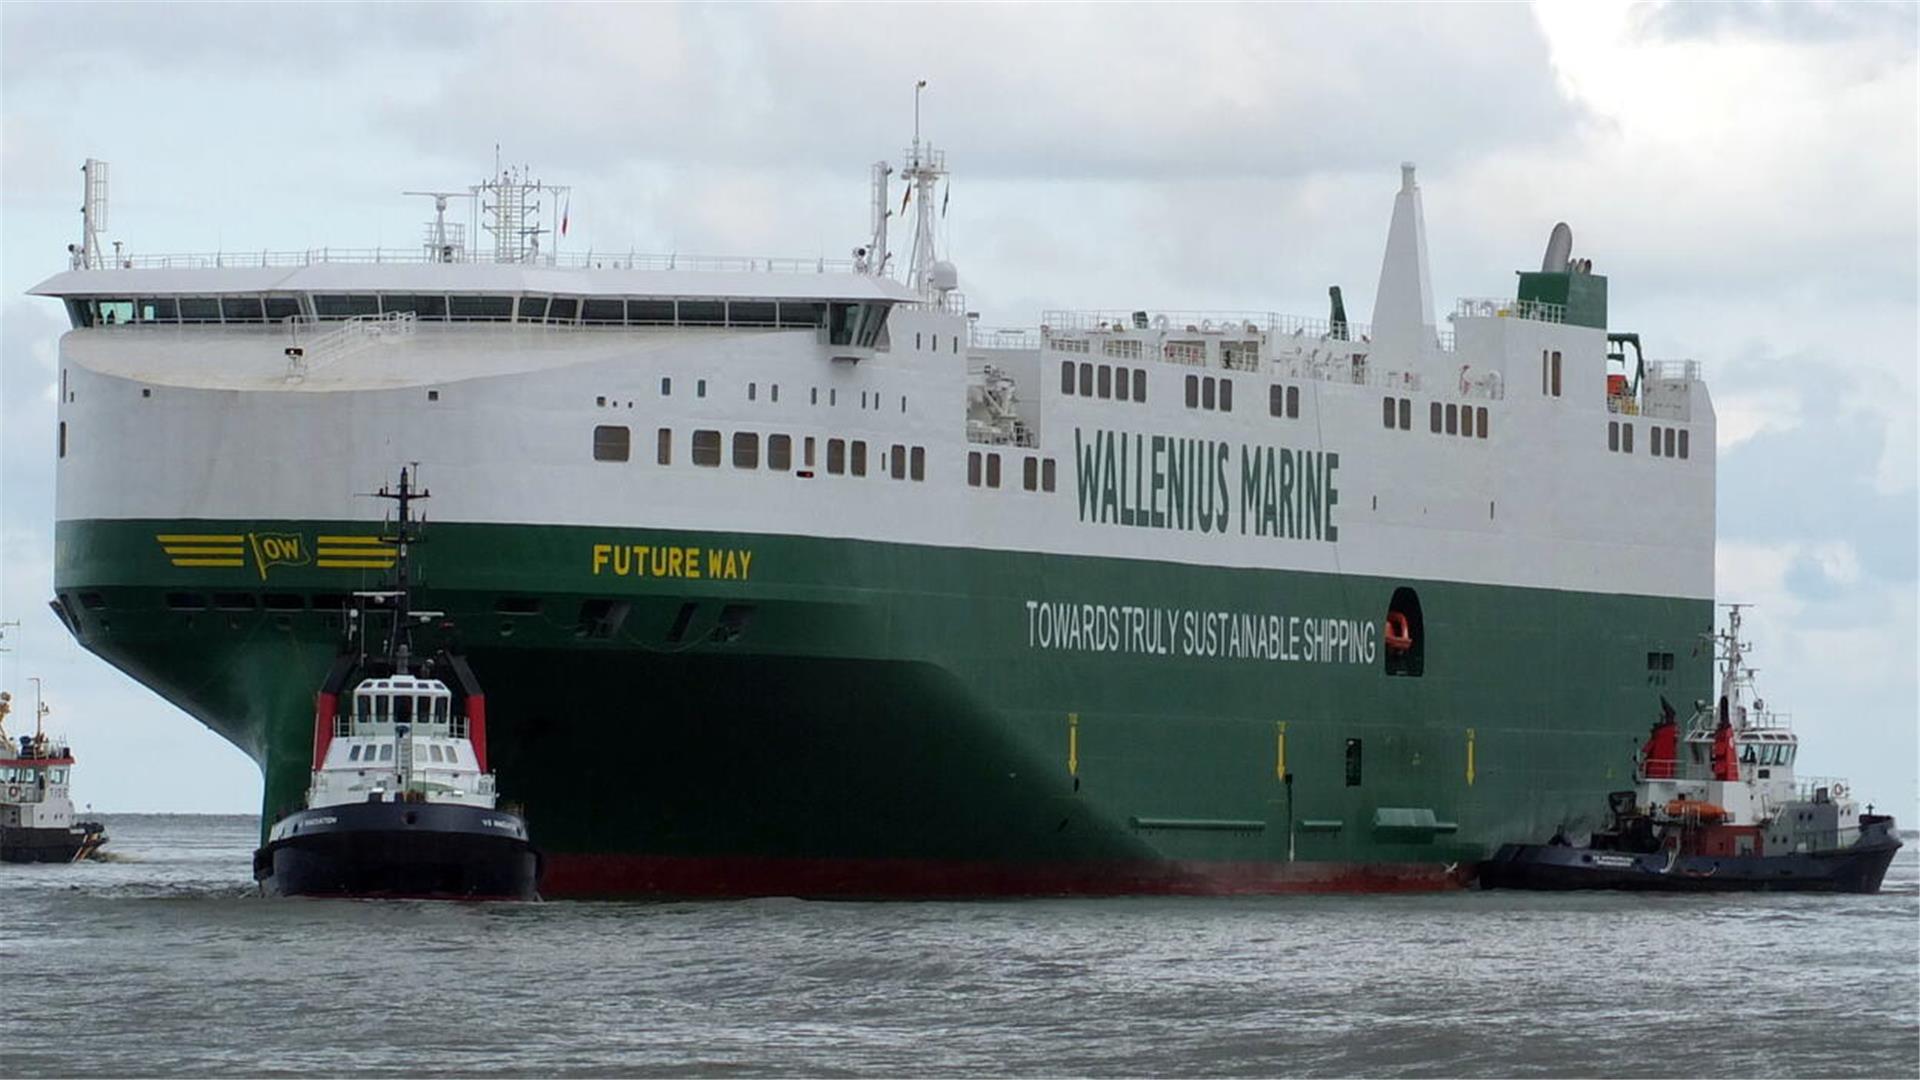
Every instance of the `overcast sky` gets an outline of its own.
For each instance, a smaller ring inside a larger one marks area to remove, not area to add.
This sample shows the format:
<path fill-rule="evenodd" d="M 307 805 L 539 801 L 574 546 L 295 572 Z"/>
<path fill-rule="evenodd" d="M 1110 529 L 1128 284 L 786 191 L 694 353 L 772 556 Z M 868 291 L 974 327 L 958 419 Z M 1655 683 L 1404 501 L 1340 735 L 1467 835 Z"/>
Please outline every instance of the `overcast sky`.
<path fill-rule="evenodd" d="M 1761 693 L 1796 718 L 1803 773 L 1843 775 L 1910 825 L 1920 820 L 1916 732 L 1916 350 L 1918 346 L 1915 5 L 937 6 L 34 5 L 0 4 L 0 619 L 18 619 L 0 677 L 18 696 L 38 674 L 81 757 L 75 793 L 104 810 L 255 811 L 260 780 L 245 756 L 73 644 L 50 615 L 53 416 L 59 305 L 22 293 L 62 267 L 78 230 L 79 162 L 91 155 L 112 163 L 111 234 L 137 253 L 414 245 L 431 207 L 399 191 L 466 186 L 488 172 L 495 150 L 574 190 L 566 249 L 842 257 L 865 236 L 868 166 L 911 140 L 913 80 L 929 79 L 922 120 L 954 172 L 943 242 L 986 325 L 1033 325 L 1051 307 L 1267 310 L 1321 316 L 1327 284 L 1342 284 L 1356 319 L 1368 317 L 1401 160 L 1418 162 L 1440 315 L 1460 296 L 1511 295 L 1514 270 L 1536 265 L 1551 225 L 1562 218 L 1610 286 L 1612 326 L 1641 332 L 1652 356 L 1701 360 L 1719 412 L 1719 598 L 1750 602 Z"/>

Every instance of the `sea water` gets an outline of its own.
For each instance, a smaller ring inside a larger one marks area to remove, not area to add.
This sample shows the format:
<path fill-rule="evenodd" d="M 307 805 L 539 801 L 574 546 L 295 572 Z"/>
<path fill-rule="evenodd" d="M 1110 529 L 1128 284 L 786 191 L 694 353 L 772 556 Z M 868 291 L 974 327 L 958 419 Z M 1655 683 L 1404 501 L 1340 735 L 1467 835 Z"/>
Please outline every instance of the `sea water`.
<path fill-rule="evenodd" d="M 1448 895 L 865 903 L 772 899 L 720 902 L 474 904 L 259 899 L 251 890 L 252 817 L 109 817 L 110 859 L 70 866 L 0 866 L 0 974 L 7 1003 L 0 1072 L 9 1075 L 970 1074 L 1520 1076 L 1920 1076 L 1920 844 L 1909 836 L 1878 896 L 1459 893 Z"/>

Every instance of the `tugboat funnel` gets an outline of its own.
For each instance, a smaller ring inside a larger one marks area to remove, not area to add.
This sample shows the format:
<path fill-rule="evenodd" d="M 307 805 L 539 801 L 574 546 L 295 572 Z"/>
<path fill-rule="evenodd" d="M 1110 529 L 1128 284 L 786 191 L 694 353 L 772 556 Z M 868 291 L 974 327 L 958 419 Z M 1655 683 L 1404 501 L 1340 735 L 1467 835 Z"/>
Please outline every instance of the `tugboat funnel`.
<path fill-rule="evenodd" d="M 1402 163 L 1402 186 L 1397 194 L 1377 291 L 1373 319 L 1373 354 L 1389 366 L 1418 371 L 1424 366 L 1421 362 L 1437 343 L 1422 205 L 1412 163 Z"/>

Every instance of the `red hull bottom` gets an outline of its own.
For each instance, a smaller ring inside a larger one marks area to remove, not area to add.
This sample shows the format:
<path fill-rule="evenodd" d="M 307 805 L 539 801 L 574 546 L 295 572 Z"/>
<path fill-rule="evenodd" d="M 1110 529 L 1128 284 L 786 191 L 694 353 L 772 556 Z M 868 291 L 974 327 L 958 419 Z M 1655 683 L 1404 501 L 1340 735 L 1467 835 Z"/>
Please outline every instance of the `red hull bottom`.
<path fill-rule="evenodd" d="M 548 854 L 540 891 L 545 898 L 799 897 L 917 899 L 999 897 L 1163 895 L 1217 896 L 1316 893 L 1383 893 L 1428 892 L 1459 888 L 1471 883 L 1473 864 L 1393 863 L 1102 862 L 1034 864 L 1000 862 L 887 859 L 829 859 Z"/>

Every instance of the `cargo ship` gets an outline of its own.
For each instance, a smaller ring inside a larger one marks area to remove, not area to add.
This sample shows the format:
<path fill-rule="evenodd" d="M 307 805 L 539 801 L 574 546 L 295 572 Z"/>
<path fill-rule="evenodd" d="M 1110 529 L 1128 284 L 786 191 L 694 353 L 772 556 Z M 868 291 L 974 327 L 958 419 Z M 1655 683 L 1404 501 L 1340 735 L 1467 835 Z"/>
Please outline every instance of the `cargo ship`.
<path fill-rule="evenodd" d="M 104 243 L 105 164 L 88 161 L 81 233 L 65 268 L 30 291 L 63 304 L 71 322 L 59 350 L 55 610 L 80 643 L 249 753 L 264 771 L 266 821 L 296 809 L 308 780 L 313 703 L 356 591 L 375 587 L 395 559 L 374 500 L 354 497 L 414 461 L 443 494 L 415 579 L 420 604 L 446 613 L 489 700 L 491 768 L 542 838 L 545 896 L 950 896 L 1455 888 L 1502 843 L 1600 821 L 1660 693 L 1711 684 L 1694 643 L 1713 626 L 1715 415 L 1697 364 L 1643 358 L 1639 335 L 1611 327 L 1607 278 L 1574 253 L 1564 224 L 1510 290 L 1434 313 L 1420 188 L 1411 164 L 1380 195 L 1392 207 L 1370 325 L 1348 320 L 1338 288 L 1325 316 L 1162 310 L 1134 298 L 1112 311 L 1054 311 L 1012 331 L 983 328 L 934 242 L 947 158 L 917 134 L 900 165 L 874 164 L 865 187 L 872 228 L 843 262 L 565 251 L 568 191 L 509 168 L 462 192 L 439 192 L 418 249 L 148 256 Z M 911 241 L 888 250 L 894 217 Z"/>

